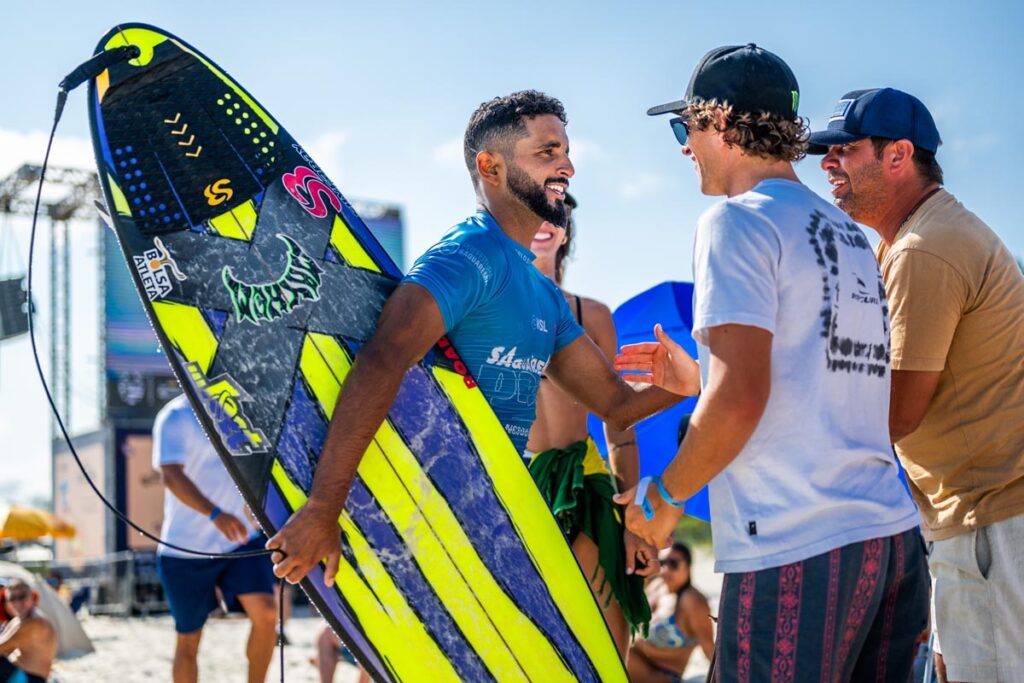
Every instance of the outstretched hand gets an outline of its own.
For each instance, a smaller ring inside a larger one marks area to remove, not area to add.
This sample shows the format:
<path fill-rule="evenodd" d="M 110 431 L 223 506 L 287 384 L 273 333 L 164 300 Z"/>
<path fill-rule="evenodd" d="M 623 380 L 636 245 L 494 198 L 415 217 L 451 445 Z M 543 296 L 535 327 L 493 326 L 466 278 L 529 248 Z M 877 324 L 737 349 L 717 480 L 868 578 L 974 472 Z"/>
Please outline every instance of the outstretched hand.
<path fill-rule="evenodd" d="M 615 359 L 615 370 L 627 373 L 622 376 L 624 381 L 645 384 L 652 384 L 665 390 L 682 396 L 694 396 L 700 392 L 700 371 L 697 362 L 657 324 L 653 330 L 658 341 L 624 345 Z"/>

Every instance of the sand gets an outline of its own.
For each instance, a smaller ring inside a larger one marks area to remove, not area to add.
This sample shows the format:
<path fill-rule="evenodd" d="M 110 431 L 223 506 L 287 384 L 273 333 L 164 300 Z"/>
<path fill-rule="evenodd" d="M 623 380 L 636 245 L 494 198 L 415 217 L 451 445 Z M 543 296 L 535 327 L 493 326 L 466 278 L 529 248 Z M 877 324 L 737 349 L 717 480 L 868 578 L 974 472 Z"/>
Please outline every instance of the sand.
<path fill-rule="evenodd" d="M 174 644 L 173 621 L 169 615 L 155 616 L 126 618 L 102 616 L 85 616 L 80 620 L 86 632 L 92 639 L 97 652 L 72 660 L 57 661 L 51 678 L 58 683 L 105 681 L 132 682 L 169 681 Z M 245 644 L 248 632 L 248 621 L 243 617 L 210 619 L 205 627 L 199 656 L 200 680 L 206 682 L 246 681 Z M 315 640 L 324 623 L 320 617 L 298 608 L 287 624 L 286 632 L 291 644 L 285 647 L 285 680 L 289 683 L 318 683 L 317 671 L 308 661 L 314 656 Z M 708 596 L 714 614 L 717 606 L 721 577 L 712 572 L 710 558 L 698 552 L 693 573 L 693 583 Z M 685 677 L 687 683 L 703 682 L 708 662 L 698 650 L 692 655 Z M 357 670 L 342 662 L 335 673 L 335 683 L 356 683 Z M 277 651 L 266 681 L 278 681 L 280 677 Z"/>

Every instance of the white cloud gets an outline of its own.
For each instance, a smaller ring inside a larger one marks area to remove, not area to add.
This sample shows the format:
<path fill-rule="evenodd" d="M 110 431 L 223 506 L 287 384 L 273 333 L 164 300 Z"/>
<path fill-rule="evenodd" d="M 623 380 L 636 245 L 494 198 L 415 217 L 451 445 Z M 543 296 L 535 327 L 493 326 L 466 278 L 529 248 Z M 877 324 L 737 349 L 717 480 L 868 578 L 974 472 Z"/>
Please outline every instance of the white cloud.
<path fill-rule="evenodd" d="M 24 132 L 0 129 L 0 177 L 5 177 L 26 162 L 40 166 L 45 155 L 48 133 L 41 131 Z M 54 141 L 50 157 L 50 165 L 89 169 L 96 167 L 91 141 L 85 137 L 64 136 L 58 135 Z"/>
<path fill-rule="evenodd" d="M 669 179 L 661 175 L 650 173 L 640 173 L 632 176 L 632 179 L 622 184 L 619 190 L 619 194 L 623 199 L 632 200 L 651 195 L 670 185 Z"/>
<path fill-rule="evenodd" d="M 958 136 L 946 141 L 940 151 L 945 148 L 954 153 L 971 152 L 976 152 L 994 148 L 998 143 L 998 137 L 993 133 L 987 132 L 976 135 Z"/>
<path fill-rule="evenodd" d="M 459 136 L 450 139 L 434 147 L 433 152 L 433 159 L 436 164 L 443 167 L 461 167 L 464 163 L 463 144 L 463 138 Z"/>

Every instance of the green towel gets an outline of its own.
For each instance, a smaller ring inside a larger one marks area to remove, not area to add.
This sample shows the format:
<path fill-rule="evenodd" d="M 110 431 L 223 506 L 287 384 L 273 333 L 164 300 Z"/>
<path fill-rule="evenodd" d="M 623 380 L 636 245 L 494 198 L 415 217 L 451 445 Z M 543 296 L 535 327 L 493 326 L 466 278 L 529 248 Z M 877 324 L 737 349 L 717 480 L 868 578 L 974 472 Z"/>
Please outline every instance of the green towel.
<path fill-rule="evenodd" d="M 634 636 L 639 629 L 646 636 L 651 615 L 649 603 L 644 591 L 644 577 L 626 574 L 623 516 L 620 507 L 612 499 L 615 492 L 610 473 L 604 468 L 593 441 L 575 443 L 564 449 L 553 449 L 539 453 L 530 462 L 529 469 L 543 496 L 571 543 L 578 533 L 583 533 L 598 546 L 598 563 L 604 574 L 604 580 L 596 593 L 604 599 L 605 607 L 613 597 L 618 602 Z M 597 571 L 589 580 L 596 581 Z M 594 459 L 601 463 L 600 468 L 594 464 Z"/>

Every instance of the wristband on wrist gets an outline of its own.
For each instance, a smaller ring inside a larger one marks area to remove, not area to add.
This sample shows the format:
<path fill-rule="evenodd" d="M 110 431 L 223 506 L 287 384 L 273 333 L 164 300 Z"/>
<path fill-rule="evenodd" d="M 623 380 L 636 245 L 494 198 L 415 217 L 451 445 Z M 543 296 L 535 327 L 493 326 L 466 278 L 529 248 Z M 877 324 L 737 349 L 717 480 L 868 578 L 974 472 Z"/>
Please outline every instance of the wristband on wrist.
<path fill-rule="evenodd" d="M 222 511 L 220 507 L 215 506 L 209 515 L 209 519 L 212 521 L 216 519 L 220 515 Z"/>
<path fill-rule="evenodd" d="M 641 507 L 646 519 L 650 520 L 654 518 L 655 514 L 654 510 L 647 496 L 647 492 L 651 483 L 655 484 L 662 499 L 671 506 L 678 508 L 684 507 L 686 501 L 679 501 L 672 497 L 665 487 L 659 476 L 650 476 L 642 478 L 638 484 L 634 503 Z"/>
<path fill-rule="evenodd" d="M 660 477 L 654 477 L 654 481 L 663 500 L 673 507 L 680 508 L 685 507 L 685 501 L 681 501 L 676 499 L 669 493 Z"/>

